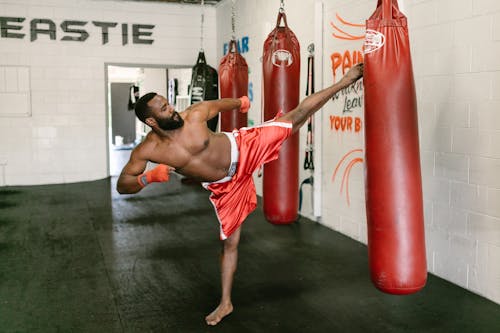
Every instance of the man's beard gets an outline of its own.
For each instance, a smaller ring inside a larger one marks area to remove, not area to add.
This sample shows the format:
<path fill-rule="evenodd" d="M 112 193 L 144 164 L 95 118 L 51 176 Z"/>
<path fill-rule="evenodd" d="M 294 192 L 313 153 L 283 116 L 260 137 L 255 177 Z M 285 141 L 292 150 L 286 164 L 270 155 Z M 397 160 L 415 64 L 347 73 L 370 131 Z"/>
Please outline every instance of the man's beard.
<path fill-rule="evenodd" d="M 174 112 L 172 116 L 170 118 L 158 119 L 157 120 L 158 125 L 161 129 L 166 130 L 172 130 L 177 129 L 183 126 L 184 122 L 184 121 L 177 112 Z"/>

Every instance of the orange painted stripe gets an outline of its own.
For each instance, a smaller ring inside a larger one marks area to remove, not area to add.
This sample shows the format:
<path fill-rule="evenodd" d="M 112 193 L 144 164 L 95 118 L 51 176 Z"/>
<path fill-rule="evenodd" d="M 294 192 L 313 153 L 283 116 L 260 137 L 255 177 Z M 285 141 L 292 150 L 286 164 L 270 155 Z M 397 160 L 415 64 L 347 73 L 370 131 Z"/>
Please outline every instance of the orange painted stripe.
<path fill-rule="evenodd" d="M 332 28 L 336 30 L 342 34 L 343 34 L 347 37 L 352 40 L 362 39 L 366 36 L 355 36 L 348 33 L 344 31 L 338 27 L 332 22 L 330 22 L 330 24 L 332 27 Z M 343 38 L 339 35 L 338 37 L 334 32 L 333 35 L 338 38 Z M 344 37 L 343 39 L 345 39 Z"/>
<path fill-rule="evenodd" d="M 349 178 L 352 167 L 357 163 L 361 163 L 363 162 L 363 158 L 356 158 L 350 162 L 344 175 L 345 175 L 347 180 L 346 183 L 346 193 L 347 203 L 349 207 L 350 205 L 349 186 Z"/>
<path fill-rule="evenodd" d="M 339 21 L 344 24 L 349 26 L 358 27 L 365 27 L 365 24 L 357 24 L 349 22 L 345 20 L 341 17 L 340 16 L 337 12 L 336 15 L 336 16 Z"/>
<path fill-rule="evenodd" d="M 356 40 L 360 40 L 365 38 L 364 36 L 354 37 L 346 37 L 332 33 L 332 36 L 335 38 L 339 39 L 352 41 Z"/>
<path fill-rule="evenodd" d="M 334 171 L 332 178 L 332 182 L 334 182 L 336 175 L 337 172 L 340 167 L 340 166 L 347 157 L 351 154 L 355 152 L 361 152 L 364 150 L 360 149 L 355 149 L 346 153 L 341 159 L 337 165 Z"/>

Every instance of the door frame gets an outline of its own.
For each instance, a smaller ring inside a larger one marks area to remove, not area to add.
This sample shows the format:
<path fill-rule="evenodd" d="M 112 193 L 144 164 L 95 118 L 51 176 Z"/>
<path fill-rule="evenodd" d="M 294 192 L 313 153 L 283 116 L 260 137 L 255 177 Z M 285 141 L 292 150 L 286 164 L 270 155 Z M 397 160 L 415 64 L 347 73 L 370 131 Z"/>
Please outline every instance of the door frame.
<path fill-rule="evenodd" d="M 195 64 L 157 64 L 135 63 L 104 62 L 104 86 L 105 92 L 104 96 L 105 102 L 105 128 L 106 134 L 105 138 L 106 154 L 106 160 L 107 176 L 110 177 L 110 140 L 110 115 L 109 117 L 111 111 L 110 106 L 109 93 L 109 83 L 108 70 L 109 66 L 125 67 L 134 68 L 162 68 L 166 70 L 176 68 L 192 68 Z M 168 84 L 168 76 L 167 78 L 167 86 Z"/>

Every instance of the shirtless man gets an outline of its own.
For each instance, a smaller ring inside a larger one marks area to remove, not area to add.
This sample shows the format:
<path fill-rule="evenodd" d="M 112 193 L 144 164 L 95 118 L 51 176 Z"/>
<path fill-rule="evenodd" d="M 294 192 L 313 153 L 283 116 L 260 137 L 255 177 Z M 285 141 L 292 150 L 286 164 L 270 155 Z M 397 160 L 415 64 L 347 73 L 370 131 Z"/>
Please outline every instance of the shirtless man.
<path fill-rule="evenodd" d="M 257 126 L 236 130 L 231 133 L 214 133 L 207 128 L 207 121 L 221 112 L 239 108 L 243 112 L 247 112 L 250 104 L 246 96 L 236 99 L 227 98 L 213 101 L 205 101 L 192 105 L 183 112 L 177 113 L 164 97 L 153 93 L 149 93 L 141 97 L 135 107 L 137 117 L 153 129 L 142 142 L 134 149 L 118 180 L 117 189 L 120 194 L 136 193 L 152 182 L 163 182 L 168 180 L 168 173 L 174 171 L 182 175 L 204 182 L 204 186 L 212 192 L 210 199 L 214 206 L 220 225 L 220 237 L 223 242 L 221 258 L 221 274 L 222 294 L 219 306 L 205 318 L 208 325 L 215 325 L 233 311 L 231 292 L 234 274 L 237 266 L 238 245 L 240 237 L 240 227 L 245 219 L 256 207 L 257 203 L 252 174 L 260 165 L 278 158 L 279 150 L 284 140 L 299 130 L 309 117 L 318 110 L 336 93 L 361 78 L 363 73 L 363 64 L 353 66 L 339 82 L 304 99 L 295 109 L 272 120 Z M 155 169 L 145 172 L 148 160 L 160 164 Z"/>

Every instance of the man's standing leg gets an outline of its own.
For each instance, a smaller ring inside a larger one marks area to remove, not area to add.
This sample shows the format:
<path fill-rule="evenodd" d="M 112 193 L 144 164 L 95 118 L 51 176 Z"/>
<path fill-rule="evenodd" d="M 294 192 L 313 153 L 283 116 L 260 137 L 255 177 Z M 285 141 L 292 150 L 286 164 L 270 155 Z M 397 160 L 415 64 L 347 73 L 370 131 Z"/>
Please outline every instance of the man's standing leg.
<path fill-rule="evenodd" d="M 219 306 L 210 314 L 205 318 L 208 325 L 216 325 L 226 316 L 230 314 L 233 310 L 233 306 L 231 300 L 231 293 L 234 276 L 237 267 L 238 253 L 238 246 L 240 238 L 240 227 L 229 237 L 223 241 L 223 247 L 221 255 L 221 260 L 220 264 L 221 268 L 222 297 Z"/>

